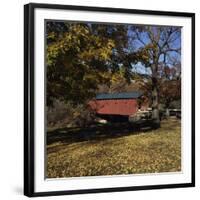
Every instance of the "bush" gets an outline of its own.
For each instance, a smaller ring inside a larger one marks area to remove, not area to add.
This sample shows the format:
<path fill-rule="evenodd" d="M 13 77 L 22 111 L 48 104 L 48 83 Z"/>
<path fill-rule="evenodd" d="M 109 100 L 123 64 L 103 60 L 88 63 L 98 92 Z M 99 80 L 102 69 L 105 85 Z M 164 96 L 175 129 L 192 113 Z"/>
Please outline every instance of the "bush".
<path fill-rule="evenodd" d="M 51 108 L 47 108 L 47 124 L 48 128 L 53 128 L 72 127 L 84 127 L 88 126 L 94 122 L 95 118 L 95 113 L 86 105 L 80 104 L 76 106 L 75 106 L 71 103 L 70 102 L 66 103 L 56 100 Z"/>

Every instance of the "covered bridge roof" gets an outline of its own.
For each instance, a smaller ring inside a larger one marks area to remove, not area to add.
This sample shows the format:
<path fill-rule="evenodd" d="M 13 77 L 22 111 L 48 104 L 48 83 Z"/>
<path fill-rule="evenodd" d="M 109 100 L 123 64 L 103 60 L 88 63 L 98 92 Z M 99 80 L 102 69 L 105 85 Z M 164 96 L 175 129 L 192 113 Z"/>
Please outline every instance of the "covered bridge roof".
<path fill-rule="evenodd" d="M 130 92 L 114 93 L 101 93 L 96 95 L 96 100 L 102 100 L 117 99 L 134 99 L 139 98 L 142 94 L 142 92 L 138 91 L 133 91 L 135 92 Z"/>

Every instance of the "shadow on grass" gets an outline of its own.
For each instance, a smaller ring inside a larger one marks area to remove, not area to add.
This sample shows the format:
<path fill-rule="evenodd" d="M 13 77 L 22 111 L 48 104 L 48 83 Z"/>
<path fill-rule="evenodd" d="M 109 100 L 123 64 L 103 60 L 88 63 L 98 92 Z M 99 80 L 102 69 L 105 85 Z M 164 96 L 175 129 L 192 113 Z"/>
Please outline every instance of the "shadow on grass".
<path fill-rule="evenodd" d="M 92 126 L 85 128 L 67 128 L 57 129 L 48 133 L 47 136 L 47 145 L 49 145 L 58 142 L 69 144 L 80 142 L 89 141 L 93 141 L 93 142 L 102 140 L 110 138 L 113 138 L 126 136 L 132 134 L 139 134 L 142 130 L 142 132 L 151 130 L 153 129 L 151 125 L 152 125 L 150 121 L 146 121 L 138 124 L 128 123 L 130 122 L 120 123 L 115 123 L 103 125 L 101 124 L 96 124 Z"/>

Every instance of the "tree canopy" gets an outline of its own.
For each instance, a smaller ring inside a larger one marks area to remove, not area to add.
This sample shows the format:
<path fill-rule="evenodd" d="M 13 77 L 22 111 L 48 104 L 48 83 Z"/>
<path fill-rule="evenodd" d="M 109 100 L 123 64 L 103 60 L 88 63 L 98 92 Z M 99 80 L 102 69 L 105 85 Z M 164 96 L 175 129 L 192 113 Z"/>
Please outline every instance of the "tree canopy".
<path fill-rule="evenodd" d="M 102 24 L 80 23 L 51 22 L 47 22 L 46 51 L 47 77 L 47 93 L 48 99 L 47 104 L 51 105 L 53 100 L 58 98 L 65 101 L 71 101 L 74 103 L 81 103 L 94 96 L 96 91 L 101 84 L 111 84 L 111 75 L 118 72 L 122 73 L 127 82 L 130 82 L 132 75 L 132 64 L 136 63 L 144 60 L 144 52 L 135 52 L 130 50 L 128 31 L 128 25 L 108 25 Z"/>
<path fill-rule="evenodd" d="M 58 98 L 62 100 L 69 100 L 75 103 L 79 103 L 84 102 L 86 98 L 92 97 L 94 90 L 97 88 L 98 84 L 104 83 L 108 81 L 105 73 L 108 69 L 105 62 L 109 62 L 112 52 L 112 50 L 115 44 L 111 39 L 93 34 L 89 26 L 85 24 L 66 24 L 62 23 L 66 30 L 61 32 L 56 32 L 57 25 L 53 30 L 51 29 L 47 34 L 47 52 L 46 56 L 47 68 L 47 85 L 48 105 L 51 104 L 54 98 Z"/>

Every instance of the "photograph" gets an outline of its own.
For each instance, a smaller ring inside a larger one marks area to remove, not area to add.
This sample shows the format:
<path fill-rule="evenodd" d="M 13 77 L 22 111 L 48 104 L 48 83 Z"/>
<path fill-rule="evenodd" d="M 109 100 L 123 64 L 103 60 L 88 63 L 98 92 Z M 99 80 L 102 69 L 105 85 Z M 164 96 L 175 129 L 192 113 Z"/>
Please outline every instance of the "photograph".
<path fill-rule="evenodd" d="M 24 194 L 29 197 L 36 196 L 45 196 L 140 190 L 146 190 L 166 188 L 195 187 L 195 37 L 195 13 L 182 12 L 127 9 L 120 8 L 31 3 L 24 6 L 24 131 Z"/>
<path fill-rule="evenodd" d="M 45 19 L 45 35 L 44 39 L 45 47 L 45 133 L 46 140 L 45 159 L 45 172 L 46 178 L 61 178 L 91 176 L 100 176 L 178 172 L 182 171 L 181 126 L 181 55 L 182 26 L 171 26 L 119 23 L 109 23 L 59 20 Z"/>

